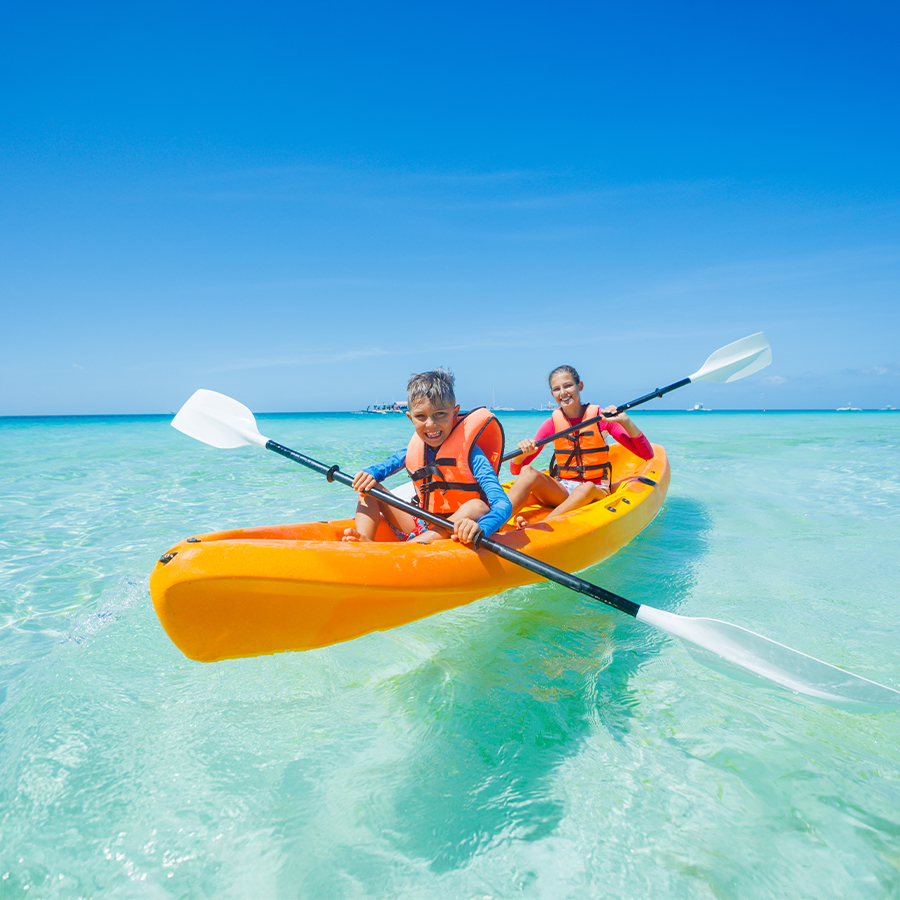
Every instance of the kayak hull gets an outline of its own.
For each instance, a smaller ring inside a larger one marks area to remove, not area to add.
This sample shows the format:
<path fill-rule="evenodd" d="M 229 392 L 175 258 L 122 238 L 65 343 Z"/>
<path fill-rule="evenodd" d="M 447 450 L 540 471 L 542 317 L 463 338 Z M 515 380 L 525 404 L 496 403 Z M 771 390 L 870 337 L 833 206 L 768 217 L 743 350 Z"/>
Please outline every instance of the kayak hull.
<path fill-rule="evenodd" d="M 425 544 L 398 542 L 385 524 L 373 543 L 348 543 L 340 539 L 353 520 L 248 528 L 202 535 L 182 541 L 161 557 L 149 578 L 154 608 L 166 633 L 188 658 L 204 662 L 318 648 L 399 626 L 518 586 L 540 581 L 540 577 L 487 551 L 475 551 L 448 539 Z M 532 506 L 521 513 L 536 523 L 522 530 L 506 526 L 493 536 L 494 540 L 568 572 L 579 571 L 612 555 L 636 536 L 657 514 L 665 497 L 670 477 L 666 451 L 654 445 L 654 459 L 643 461 L 615 445 L 610 450 L 617 480 L 611 496 L 546 524 L 539 521 L 548 510 Z"/>

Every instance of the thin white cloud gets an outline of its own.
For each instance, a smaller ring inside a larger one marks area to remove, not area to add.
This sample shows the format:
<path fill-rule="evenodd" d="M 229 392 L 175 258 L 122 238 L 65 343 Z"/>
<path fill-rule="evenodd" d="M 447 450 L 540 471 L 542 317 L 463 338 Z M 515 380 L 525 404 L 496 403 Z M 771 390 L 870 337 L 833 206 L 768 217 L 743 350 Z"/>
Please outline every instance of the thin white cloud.
<path fill-rule="evenodd" d="M 326 351 L 315 353 L 308 353 L 292 356 L 275 357 L 237 360 L 225 365 L 208 368 L 207 373 L 287 367 L 300 367 L 345 362 L 356 359 L 391 355 L 390 351 L 379 348 L 367 348 L 330 352 Z"/>
<path fill-rule="evenodd" d="M 699 268 L 686 272 L 679 277 L 665 280 L 649 286 L 632 296 L 654 299 L 699 295 L 715 291 L 724 294 L 739 289 L 745 293 L 748 289 L 809 283 L 813 279 L 849 272 L 863 271 L 879 263 L 892 263 L 898 255 L 898 245 L 872 245 L 874 246 L 847 247 L 825 253 L 807 254 L 784 257 L 739 260 L 725 265 Z"/>
<path fill-rule="evenodd" d="M 587 181 L 571 172 L 533 169 L 518 169 L 487 171 L 430 171 L 372 167 L 365 159 L 355 164 L 291 165 L 276 167 L 258 167 L 199 175 L 182 193 L 190 198 L 218 202 L 251 201 L 279 201 L 291 198 L 354 206 L 401 206 L 405 209 L 446 213 L 474 211 L 516 211 L 562 209 L 588 204 L 598 208 L 642 196 L 658 198 L 661 194 L 684 195 L 725 187 L 730 183 L 721 179 L 663 182 L 650 181 L 616 184 Z"/>
<path fill-rule="evenodd" d="M 886 377 L 893 377 L 900 376 L 900 362 L 895 362 L 887 365 L 878 365 L 861 370 L 859 374 L 866 376 Z"/>

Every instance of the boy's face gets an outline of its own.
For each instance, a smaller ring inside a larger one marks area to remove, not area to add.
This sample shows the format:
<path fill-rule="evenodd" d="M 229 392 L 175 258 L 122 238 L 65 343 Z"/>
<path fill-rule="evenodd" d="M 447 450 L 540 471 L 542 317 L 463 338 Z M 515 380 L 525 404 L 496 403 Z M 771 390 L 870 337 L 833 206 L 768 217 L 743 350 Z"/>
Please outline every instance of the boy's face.
<path fill-rule="evenodd" d="M 416 434 L 429 446 L 435 448 L 441 445 L 449 435 L 455 425 L 460 407 L 449 402 L 446 406 L 435 405 L 429 400 L 420 398 L 411 403 L 407 414 L 413 424 Z"/>

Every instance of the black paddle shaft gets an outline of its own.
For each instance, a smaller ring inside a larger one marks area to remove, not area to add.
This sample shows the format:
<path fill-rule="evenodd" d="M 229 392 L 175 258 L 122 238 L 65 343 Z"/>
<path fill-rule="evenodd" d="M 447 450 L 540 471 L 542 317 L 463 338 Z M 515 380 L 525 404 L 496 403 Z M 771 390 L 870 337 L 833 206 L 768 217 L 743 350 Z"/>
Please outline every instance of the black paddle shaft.
<path fill-rule="evenodd" d="M 616 408 L 616 415 L 654 399 L 659 398 L 672 391 L 691 383 L 691 378 L 685 378 L 666 387 L 657 389 L 652 392 Z M 558 438 L 603 420 L 606 416 L 600 415 L 585 420 L 576 425 L 549 436 L 536 443 L 540 447 Z M 501 462 L 507 461 L 521 455 L 521 451 L 517 449 L 506 454 L 502 457 Z"/>
<path fill-rule="evenodd" d="M 482 536 L 475 545 L 475 549 L 485 549 L 538 575 L 621 611 L 633 617 L 637 616 L 640 605 L 626 599 L 555 567 L 532 558 L 512 548 Z M 328 481 L 337 481 L 352 488 L 353 477 L 339 470 L 338 466 L 328 466 L 294 450 L 270 440 L 266 444 L 266 448 L 325 476 Z M 449 523 L 442 518 L 404 501 L 382 487 L 377 487 L 368 492 L 382 501 L 396 508 L 447 531 Z"/>

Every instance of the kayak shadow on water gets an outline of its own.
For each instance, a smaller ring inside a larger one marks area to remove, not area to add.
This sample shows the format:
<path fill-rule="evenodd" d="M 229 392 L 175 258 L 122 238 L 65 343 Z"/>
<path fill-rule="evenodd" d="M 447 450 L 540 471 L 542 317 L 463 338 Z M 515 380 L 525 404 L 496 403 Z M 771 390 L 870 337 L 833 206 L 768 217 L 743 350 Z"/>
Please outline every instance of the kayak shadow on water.
<path fill-rule="evenodd" d="M 403 763 L 392 775 L 393 798 L 369 825 L 403 853 L 426 861 L 436 874 L 455 869 L 489 846 L 509 840 L 538 840 L 553 833 L 566 812 L 553 782 L 556 769 L 580 749 L 586 736 L 600 729 L 620 743 L 642 700 L 628 685 L 641 666 L 657 654 L 666 637 L 624 615 L 550 582 L 512 590 L 478 604 L 450 644 L 416 669 L 393 678 L 389 684 L 399 713 L 420 724 Z M 693 586 L 693 567 L 705 550 L 709 518 L 702 506 L 686 499 L 669 500 L 655 521 L 617 556 L 582 573 L 583 577 L 634 600 L 676 610 Z"/>

